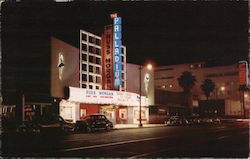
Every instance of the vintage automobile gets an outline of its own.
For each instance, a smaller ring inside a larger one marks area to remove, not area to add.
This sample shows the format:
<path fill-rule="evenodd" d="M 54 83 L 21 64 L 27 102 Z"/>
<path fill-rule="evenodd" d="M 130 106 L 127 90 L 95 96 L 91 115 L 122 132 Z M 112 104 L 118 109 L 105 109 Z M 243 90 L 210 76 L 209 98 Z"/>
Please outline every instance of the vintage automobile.
<path fill-rule="evenodd" d="M 187 125 L 189 123 L 187 119 L 183 117 L 179 116 L 172 116 L 165 122 L 167 126 L 183 125 Z"/>
<path fill-rule="evenodd" d="M 93 132 L 97 130 L 103 130 L 110 131 L 113 127 L 113 123 L 107 119 L 105 115 L 99 114 L 91 114 L 93 115 L 88 115 L 81 120 L 77 121 L 76 122 L 75 126 L 75 130 L 78 131 Z"/>
<path fill-rule="evenodd" d="M 41 119 L 42 120 L 30 121 L 25 121 L 20 125 L 18 126 L 16 131 L 19 132 L 35 133 L 48 132 L 73 132 L 75 127 L 74 124 L 67 122 L 60 116 L 58 115 L 52 115 L 50 116 L 46 116 Z"/>

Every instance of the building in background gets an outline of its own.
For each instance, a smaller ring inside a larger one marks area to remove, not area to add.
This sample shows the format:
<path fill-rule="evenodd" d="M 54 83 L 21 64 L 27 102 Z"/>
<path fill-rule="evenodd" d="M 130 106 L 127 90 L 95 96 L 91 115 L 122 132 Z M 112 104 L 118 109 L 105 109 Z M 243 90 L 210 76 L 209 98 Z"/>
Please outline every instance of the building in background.
<path fill-rule="evenodd" d="M 192 64 L 185 64 L 166 66 L 162 66 L 155 69 L 155 85 L 157 89 L 159 89 L 174 92 L 182 92 L 183 90 L 178 83 L 178 79 L 184 71 L 190 71 L 195 76 L 197 81 L 192 89 L 192 95 L 193 107 L 196 108 L 200 106 L 202 113 L 211 114 L 219 114 L 222 116 L 239 116 L 243 115 L 243 109 L 242 105 L 241 94 L 239 90 L 239 75 L 238 64 L 226 66 L 209 67 L 205 67 L 205 63 L 194 63 Z M 215 87 L 214 91 L 210 94 L 209 100 L 213 100 L 213 102 L 209 104 L 210 108 L 208 108 L 209 106 L 204 106 L 205 100 L 206 102 L 206 97 L 203 92 L 201 88 L 202 82 L 206 79 L 211 79 L 215 83 Z M 245 104 L 247 110 L 250 106 L 250 98 L 245 94 Z"/>
<path fill-rule="evenodd" d="M 142 123 L 149 123 L 149 105 L 154 105 L 154 81 L 153 72 L 148 72 L 144 69 L 142 69 L 142 80 L 139 81 L 139 65 L 129 64 L 126 63 L 126 47 L 121 44 L 121 17 L 114 16 L 113 19 L 113 24 L 104 27 L 104 31 L 102 37 L 80 29 L 80 50 L 79 62 L 80 66 L 79 69 L 80 75 L 78 87 L 73 87 L 69 85 L 67 93 L 68 94 L 60 103 L 60 114 L 67 120 L 74 122 L 85 117 L 86 115 L 91 114 L 100 113 L 106 115 L 108 119 L 114 123 L 139 123 L 139 103 L 140 99 L 139 84 L 141 81 L 142 89 Z"/>

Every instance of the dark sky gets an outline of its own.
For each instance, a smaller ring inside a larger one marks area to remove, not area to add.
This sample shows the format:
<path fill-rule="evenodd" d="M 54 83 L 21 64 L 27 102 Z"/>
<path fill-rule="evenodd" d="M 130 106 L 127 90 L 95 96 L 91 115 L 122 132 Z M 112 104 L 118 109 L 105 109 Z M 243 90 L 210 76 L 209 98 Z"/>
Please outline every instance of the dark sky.
<path fill-rule="evenodd" d="M 142 64 L 148 60 L 153 60 L 159 65 L 169 65 L 174 64 L 205 61 L 214 64 L 230 64 L 235 63 L 239 60 L 246 59 L 248 52 L 248 2 L 166 2 L 103 2 L 53 3 L 32 3 L 4 5 L 2 9 L 3 13 L 5 35 L 17 33 L 17 36 L 31 37 L 39 40 L 47 36 L 53 35 L 73 45 L 78 47 L 79 39 L 79 30 L 80 28 L 100 35 L 103 30 L 104 25 L 112 23 L 110 19 L 109 14 L 113 12 L 118 12 L 123 19 L 122 27 L 123 31 L 123 43 L 127 48 L 127 62 Z M 13 34 L 11 37 L 16 38 Z M 24 37 L 23 43 L 26 42 Z M 26 41 L 29 41 L 27 37 Z"/>

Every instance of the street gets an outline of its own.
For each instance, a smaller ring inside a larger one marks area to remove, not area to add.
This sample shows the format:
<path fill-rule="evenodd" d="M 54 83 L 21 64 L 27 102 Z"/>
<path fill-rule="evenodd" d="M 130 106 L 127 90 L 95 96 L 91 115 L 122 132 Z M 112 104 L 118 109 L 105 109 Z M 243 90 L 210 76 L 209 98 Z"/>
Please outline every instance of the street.
<path fill-rule="evenodd" d="M 113 130 L 109 132 L 102 131 L 93 133 L 50 134 L 32 135 L 25 134 L 11 135 L 2 135 L 2 156 L 14 157 L 18 156 L 47 157 L 127 157 L 135 158 L 142 157 L 152 157 L 206 157 L 249 157 L 249 134 L 248 123 L 227 123 L 229 124 L 207 125 L 177 126 L 172 126 L 148 128 L 127 129 Z"/>

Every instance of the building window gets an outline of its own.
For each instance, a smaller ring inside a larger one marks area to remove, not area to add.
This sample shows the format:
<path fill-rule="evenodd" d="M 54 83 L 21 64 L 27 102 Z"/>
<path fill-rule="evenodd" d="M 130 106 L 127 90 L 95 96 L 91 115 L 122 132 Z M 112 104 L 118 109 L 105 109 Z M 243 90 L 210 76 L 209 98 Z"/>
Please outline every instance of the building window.
<path fill-rule="evenodd" d="M 82 81 L 87 81 L 87 75 L 86 74 L 82 74 Z"/>
<path fill-rule="evenodd" d="M 96 64 L 101 64 L 101 59 L 97 57 L 96 60 Z"/>
<path fill-rule="evenodd" d="M 94 38 L 90 36 L 89 37 L 89 41 L 90 43 L 94 43 Z"/>
<path fill-rule="evenodd" d="M 99 74 L 100 74 L 100 68 L 98 67 L 96 67 L 96 72 L 94 73 Z"/>
<path fill-rule="evenodd" d="M 89 75 L 89 82 L 93 82 L 93 76 L 91 75 Z"/>
<path fill-rule="evenodd" d="M 82 88 L 87 88 L 87 85 L 86 84 L 82 84 Z"/>
<path fill-rule="evenodd" d="M 82 54 L 82 61 L 87 61 L 87 54 Z"/>
<path fill-rule="evenodd" d="M 82 64 L 82 69 L 83 71 L 87 71 L 87 65 L 86 64 Z"/>
<path fill-rule="evenodd" d="M 96 45 L 100 46 L 100 39 L 96 39 Z"/>
<path fill-rule="evenodd" d="M 82 34 L 82 39 L 83 41 L 87 41 L 87 35 L 86 34 Z"/>
<path fill-rule="evenodd" d="M 124 48 L 121 48 L 122 54 L 124 54 Z"/>
<path fill-rule="evenodd" d="M 82 49 L 83 51 L 87 51 L 87 45 L 86 44 L 82 44 Z"/>
<path fill-rule="evenodd" d="M 99 89 L 99 86 L 96 86 L 96 89 Z"/>
<path fill-rule="evenodd" d="M 121 56 L 121 61 L 124 62 L 124 56 Z"/>
<path fill-rule="evenodd" d="M 125 77 L 125 74 L 123 72 L 122 74 L 122 78 L 124 81 Z"/>
<path fill-rule="evenodd" d="M 101 78 L 97 76 L 96 79 L 96 83 L 101 83 Z"/>
<path fill-rule="evenodd" d="M 96 54 L 99 55 L 101 54 L 101 52 L 99 48 L 96 48 Z"/>
<path fill-rule="evenodd" d="M 94 63 L 94 57 L 93 56 L 89 56 L 89 62 Z"/>
<path fill-rule="evenodd" d="M 93 86 L 91 85 L 89 85 L 89 89 L 93 89 Z"/>
<path fill-rule="evenodd" d="M 94 47 L 93 46 L 89 46 L 89 51 L 90 53 L 94 53 Z"/>
<path fill-rule="evenodd" d="M 161 71 L 170 71 L 175 69 L 172 68 L 159 68 L 155 70 L 156 72 Z"/>
<path fill-rule="evenodd" d="M 89 65 L 89 72 L 93 72 L 93 66 Z"/>

